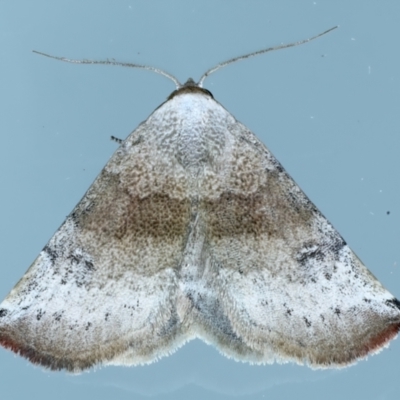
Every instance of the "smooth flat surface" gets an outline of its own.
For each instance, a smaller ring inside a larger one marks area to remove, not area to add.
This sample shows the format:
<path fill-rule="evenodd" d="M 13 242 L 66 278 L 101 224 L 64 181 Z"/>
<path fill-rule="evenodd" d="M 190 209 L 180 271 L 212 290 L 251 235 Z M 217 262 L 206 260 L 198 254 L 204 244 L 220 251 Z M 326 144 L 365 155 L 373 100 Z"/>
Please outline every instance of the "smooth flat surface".
<path fill-rule="evenodd" d="M 225 59 L 265 47 L 305 39 L 338 24 L 340 29 L 309 44 L 260 56 L 228 67 L 211 76 L 204 85 L 224 107 L 262 139 L 320 210 L 324 213 L 368 267 L 393 294 L 400 298 L 399 242 L 400 238 L 399 130 L 400 57 L 398 49 L 400 5 L 394 1 L 382 3 L 368 1 L 338 2 L 284 1 L 268 4 L 262 1 L 180 1 L 166 2 L 112 1 L 58 2 L 0 1 L 1 74 L 0 163 L 1 172 L 0 229 L 2 251 L 0 297 L 4 297 L 23 274 L 54 232 L 84 193 L 118 145 L 108 139 L 112 135 L 123 138 L 153 111 L 175 87 L 164 78 L 145 71 L 99 66 L 78 66 L 54 61 L 31 53 L 34 49 L 56 55 L 74 58 L 114 59 L 162 67 L 183 82 L 190 76 L 196 80 L 208 68 Z M 345 370 L 316 371 L 292 365 L 252 366 L 225 359 L 214 348 L 197 341 L 190 343 L 171 356 L 149 366 L 133 368 L 105 368 L 78 376 L 47 372 L 4 350 L 0 349 L 0 394 L 4 399 L 57 398 L 139 399 L 148 396 L 163 399 L 288 398 L 304 399 L 335 398 L 393 399 L 400 390 L 397 369 L 400 352 L 400 342 L 398 338 L 382 353 Z"/>

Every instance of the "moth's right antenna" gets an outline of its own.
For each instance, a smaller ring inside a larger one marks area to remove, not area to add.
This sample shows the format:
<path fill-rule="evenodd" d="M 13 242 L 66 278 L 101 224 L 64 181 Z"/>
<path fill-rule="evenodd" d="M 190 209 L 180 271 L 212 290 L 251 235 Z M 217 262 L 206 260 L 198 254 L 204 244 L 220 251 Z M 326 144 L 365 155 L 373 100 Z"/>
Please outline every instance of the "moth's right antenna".
<path fill-rule="evenodd" d="M 204 81 L 209 75 L 226 66 L 235 62 L 255 56 L 271 51 L 297 46 L 311 41 L 324 35 L 339 27 L 335 26 L 317 35 L 307 39 L 292 43 L 280 45 L 264 49 L 247 54 L 240 56 L 232 58 L 224 62 L 218 64 L 214 67 L 205 72 L 200 79 L 198 83 L 198 87 L 202 87 Z"/>

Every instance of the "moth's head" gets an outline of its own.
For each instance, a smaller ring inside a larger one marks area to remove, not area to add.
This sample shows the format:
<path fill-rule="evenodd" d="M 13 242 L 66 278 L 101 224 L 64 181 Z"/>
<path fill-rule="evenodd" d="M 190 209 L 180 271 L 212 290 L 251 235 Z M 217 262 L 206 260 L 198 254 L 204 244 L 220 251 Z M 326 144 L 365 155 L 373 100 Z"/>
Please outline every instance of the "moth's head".
<path fill-rule="evenodd" d="M 195 82 L 192 78 L 189 78 L 186 82 L 170 94 L 167 100 L 169 100 L 178 95 L 192 93 L 201 93 L 213 98 L 213 96 L 211 92 L 199 86 L 199 84 Z"/>

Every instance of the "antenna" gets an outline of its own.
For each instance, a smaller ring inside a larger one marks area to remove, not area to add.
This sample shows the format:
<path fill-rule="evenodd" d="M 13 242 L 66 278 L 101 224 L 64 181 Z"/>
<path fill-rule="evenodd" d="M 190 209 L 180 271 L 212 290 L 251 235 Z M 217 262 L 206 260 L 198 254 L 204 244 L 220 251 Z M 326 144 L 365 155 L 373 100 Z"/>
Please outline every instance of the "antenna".
<path fill-rule="evenodd" d="M 76 64 L 92 64 L 111 65 L 125 67 L 144 69 L 162 75 L 171 80 L 175 83 L 177 90 L 183 86 L 173 75 L 168 73 L 165 71 L 155 67 L 132 63 L 119 62 L 113 59 L 101 60 L 91 60 L 87 59 L 79 60 L 62 57 L 53 56 L 48 54 L 33 50 L 34 53 L 47 57 L 61 61 Z M 339 27 L 335 26 L 317 35 L 307 39 L 287 44 L 284 44 L 259 50 L 251 53 L 236 57 L 220 63 L 206 71 L 199 80 L 197 84 L 198 87 L 202 87 L 204 81 L 209 75 L 226 66 L 239 61 L 268 52 L 287 48 L 296 46 L 307 43 L 328 33 Z"/>
<path fill-rule="evenodd" d="M 140 64 L 119 62 L 113 59 L 101 60 L 92 60 L 86 59 L 80 60 L 54 56 L 34 50 L 33 51 L 34 53 L 50 58 L 65 62 L 76 64 L 92 64 L 111 65 L 125 67 L 136 68 L 148 70 L 157 73 L 166 77 L 171 80 L 175 83 L 177 89 L 183 86 L 173 75 L 168 73 L 165 71 L 152 66 L 148 66 Z"/>
<path fill-rule="evenodd" d="M 278 50 L 296 46 L 307 43 L 326 34 L 335 29 L 339 26 L 335 26 L 317 35 L 307 39 L 296 42 L 276 46 L 260 50 L 247 54 L 240 56 L 235 57 L 223 62 L 218 64 L 204 73 L 198 82 L 198 86 L 202 87 L 204 81 L 209 75 L 226 66 L 231 64 L 248 58 L 266 53 L 266 52 Z"/>

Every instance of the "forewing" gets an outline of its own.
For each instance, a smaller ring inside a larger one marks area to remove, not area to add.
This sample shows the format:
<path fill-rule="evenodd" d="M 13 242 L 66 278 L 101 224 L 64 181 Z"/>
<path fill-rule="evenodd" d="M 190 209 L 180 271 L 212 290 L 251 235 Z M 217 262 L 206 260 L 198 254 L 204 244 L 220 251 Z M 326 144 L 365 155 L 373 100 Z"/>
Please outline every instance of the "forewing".
<path fill-rule="evenodd" d="M 100 362 L 135 364 L 148 361 L 170 352 L 185 340 L 177 303 L 177 266 L 179 265 L 190 213 L 185 176 L 179 163 L 167 155 L 168 149 L 161 141 L 163 137 L 154 126 L 154 114 L 133 132 L 115 153 L 83 198 L 45 247 L 24 276 L 0 306 L 0 343 L 35 362 L 54 369 L 79 370 Z"/>
<path fill-rule="evenodd" d="M 237 121 L 230 125 L 227 141 L 229 152 L 220 168 L 209 172 L 203 183 L 203 199 L 202 206 L 205 229 L 207 233 L 207 257 L 205 272 L 202 278 L 203 292 L 196 300 L 204 319 L 200 324 L 214 326 L 205 330 L 206 339 L 216 342 L 223 352 L 241 359 L 256 362 L 295 361 L 321 367 L 347 364 L 378 350 L 397 334 L 400 324 L 400 304 L 376 279 L 349 248 L 339 234 L 304 194 L 269 151 L 250 131 Z M 203 299 L 208 298 L 213 310 L 217 310 L 218 318 L 210 318 L 210 308 Z"/>

